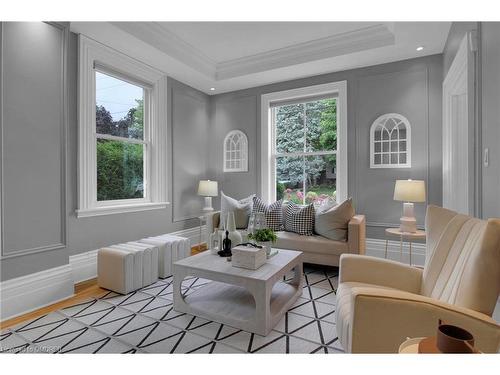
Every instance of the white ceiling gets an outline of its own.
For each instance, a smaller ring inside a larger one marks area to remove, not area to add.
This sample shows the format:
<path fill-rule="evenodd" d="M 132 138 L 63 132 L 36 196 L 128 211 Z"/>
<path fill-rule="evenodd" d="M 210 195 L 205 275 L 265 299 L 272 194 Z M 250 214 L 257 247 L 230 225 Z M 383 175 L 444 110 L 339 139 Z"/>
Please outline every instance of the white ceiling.
<path fill-rule="evenodd" d="M 173 33 L 217 63 L 249 56 L 282 48 L 301 43 L 376 25 L 378 23 L 348 22 L 204 22 L 160 22 L 160 26 Z"/>
<path fill-rule="evenodd" d="M 145 62 L 163 71 L 169 75 L 208 94 L 214 94 L 263 85 L 276 82 L 400 60 L 442 52 L 450 27 L 450 22 L 234 22 L 71 22 L 71 30 L 88 36 L 120 51 Z M 417 46 L 425 46 L 423 51 L 416 51 Z M 211 86 L 217 90 L 210 91 Z"/>

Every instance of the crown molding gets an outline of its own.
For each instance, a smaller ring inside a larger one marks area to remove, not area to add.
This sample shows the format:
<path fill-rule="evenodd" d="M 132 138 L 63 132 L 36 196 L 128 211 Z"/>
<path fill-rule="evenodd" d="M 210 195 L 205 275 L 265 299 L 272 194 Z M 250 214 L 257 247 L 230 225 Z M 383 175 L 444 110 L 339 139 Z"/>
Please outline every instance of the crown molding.
<path fill-rule="evenodd" d="M 380 47 L 391 45 L 395 44 L 395 36 L 389 29 L 386 24 L 380 24 L 369 27 L 293 45 L 291 46 L 219 63 L 216 66 L 216 80 L 221 80 L 299 64 L 343 55 Z"/>
<path fill-rule="evenodd" d="M 218 81 L 270 70 L 333 57 L 395 44 L 395 35 L 386 24 L 380 24 L 327 37 L 296 44 L 286 47 L 227 61 L 217 63 L 202 52 L 158 23 L 154 22 L 111 22 L 111 24 L 187 65 L 212 79 Z"/>
<path fill-rule="evenodd" d="M 206 75 L 213 79 L 216 77 L 216 62 L 207 56 L 199 50 L 156 22 L 109 22 L 114 26 L 130 34 L 187 65 L 201 73 Z"/>

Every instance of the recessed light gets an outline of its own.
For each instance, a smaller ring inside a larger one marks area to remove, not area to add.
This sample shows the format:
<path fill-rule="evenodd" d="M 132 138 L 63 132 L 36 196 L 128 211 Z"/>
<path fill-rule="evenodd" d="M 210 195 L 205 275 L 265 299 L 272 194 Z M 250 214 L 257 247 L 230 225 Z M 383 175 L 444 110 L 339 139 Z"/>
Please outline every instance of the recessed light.
<path fill-rule="evenodd" d="M 420 46 L 416 48 L 417 51 L 421 51 L 425 48 L 422 46 Z"/>
<path fill-rule="evenodd" d="M 210 91 L 215 91 L 215 89 L 216 88 L 212 87 L 211 86 Z"/>

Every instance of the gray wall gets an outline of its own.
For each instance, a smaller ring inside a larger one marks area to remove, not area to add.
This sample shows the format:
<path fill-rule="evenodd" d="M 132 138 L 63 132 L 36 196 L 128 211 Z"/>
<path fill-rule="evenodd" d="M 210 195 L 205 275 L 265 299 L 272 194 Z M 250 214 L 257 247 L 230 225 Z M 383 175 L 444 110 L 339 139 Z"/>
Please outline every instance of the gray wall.
<path fill-rule="evenodd" d="M 482 113 L 481 117 L 482 121 L 482 148 L 489 148 L 489 167 L 482 167 L 482 214 L 484 218 L 495 217 L 500 218 L 500 22 L 485 22 L 481 24 L 481 58 L 482 66 L 481 70 L 482 78 L 482 94 L 481 105 Z"/>
<path fill-rule="evenodd" d="M 442 201 L 441 111 L 442 79 L 442 54 L 342 72 L 333 73 L 223 94 L 212 97 L 210 163 L 209 173 L 221 183 L 221 187 L 227 194 L 240 198 L 259 191 L 260 179 L 260 94 L 335 81 L 348 80 L 348 183 L 349 195 L 353 197 L 357 212 L 366 214 L 368 223 L 368 236 L 382 238 L 384 227 L 398 225 L 402 204 L 392 200 L 395 179 L 404 178 L 423 179 L 427 181 L 428 202 L 440 205 Z M 398 112 L 406 116 L 412 125 L 412 169 L 369 169 L 369 127 L 378 116 L 388 112 Z M 244 130 L 249 139 L 249 173 L 222 173 L 222 144 L 225 134 L 232 129 Z M 416 204 L 417 219 L 419 224 L 423 224 L 425 204 Z"/>
<path fill-rule="evenodd" d="M 65 206 L 66 177 L 65 172 L 65 86 L 64 67 L 67 48 L 67 32 L 62 25 L 10 23 L 2 23 L 1 75 L 2 98 L 1 102 L 2 150 L 2 245 L 1 276 L 3 280 L 68 263 Z"/>
<path fill-rule="evenodd" d="M 210 97 L 173 79 L 168 80 L 168 112 L 169 200 L 174 203 L 166 209 L 77 219 L 75 212 L 77 205 L 77 76 L 78 60 L 77 37 L 66 29 L 40 23 L 4 23 L 1 81 L 4 95 L 0 103 L 3 117 L 2 162 L 2 181 L 3 197 L 1 281 L 67 264 L 70 256 L 111 244 L 193 227 L 199 224 L 196 213 L 201 211 L 202 199 L 196 196 L 197 182 L 202 178 L 207 178 L 206 169 L 208 150 L 205 146 L 209 123 Z M 67 58 L 67 76 L 63 75 L 62 57 Z M 67 121 L 63 121 L 64 105 L 67 104 Z M 63 89 L 63 77 L 67 82 L 67 87 Z M 67 89 L 67 95 L 62 94 Z"/>

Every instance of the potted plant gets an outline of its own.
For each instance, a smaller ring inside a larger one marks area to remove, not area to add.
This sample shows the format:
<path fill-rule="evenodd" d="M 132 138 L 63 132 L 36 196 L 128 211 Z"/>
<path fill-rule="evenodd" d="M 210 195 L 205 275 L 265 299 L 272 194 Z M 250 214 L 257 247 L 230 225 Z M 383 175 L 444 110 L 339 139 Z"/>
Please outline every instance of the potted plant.
<path fill-rule="evenodd" d="M 271 243 L 272 243 L 276 242 L 277 238 L 277 237 L 276 233 L 271 229 L 268 228 L 264 229 L 258 229 L 248 235 L 248 239 L 255 241 L 259 245 L 263 247 L 268 255 L 271 253 Z"/>

